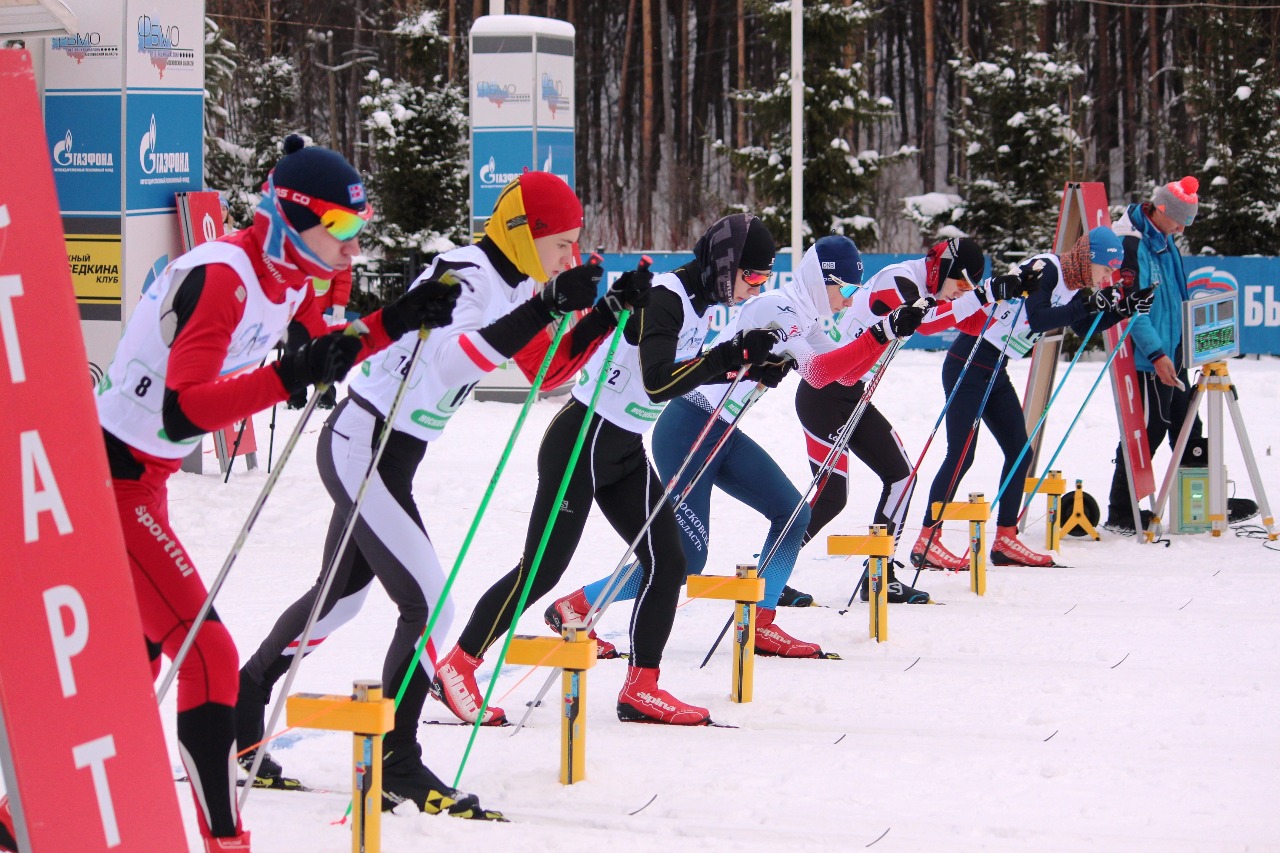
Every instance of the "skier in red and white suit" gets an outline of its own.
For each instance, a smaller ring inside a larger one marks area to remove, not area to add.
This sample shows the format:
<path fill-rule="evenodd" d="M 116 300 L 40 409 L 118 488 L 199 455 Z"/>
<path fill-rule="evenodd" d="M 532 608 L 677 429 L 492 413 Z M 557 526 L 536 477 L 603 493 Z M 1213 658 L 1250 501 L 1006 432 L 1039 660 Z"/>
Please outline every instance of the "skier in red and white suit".
<path fill-rule="evenodd" d="M 438 283 L 421 287 L 364 320 L 368 332 L 358 337 L 328 327 L 314 299 L 310 276 L 330 278 L 360 252 L 357 234 L 372 214 L 359 174 L 338 153 L 319 147 L 304 148 L 300 136 L 285 140 L 285 154 L 270 175 L 252 227 L 196 248 L 172 262 L 144 295 L 130 320 L 98 394 L 98 408 L 136 593 L 153 670 L 159 674 L 160 654 L 175 655 L 206 596 L 206 589 L 168 520 L 166 481 L 205 433 L 217 430 L 284 400 L 296 389 L 342 379 L 354 363 L 382 349 L 412 328 L 448 324 L 458 289 Z M 227 630 L 213 610 L 179 671 L 177 729 L 181 755 L 190 777 L 206 851 L 249 850 L 249 833 L 242 830 L 236 805 L 234 708 L 239 684 L 237 651 Z M 310 340 L 278 362 L 257 367 L 292 323 L 304 328 Z"/>

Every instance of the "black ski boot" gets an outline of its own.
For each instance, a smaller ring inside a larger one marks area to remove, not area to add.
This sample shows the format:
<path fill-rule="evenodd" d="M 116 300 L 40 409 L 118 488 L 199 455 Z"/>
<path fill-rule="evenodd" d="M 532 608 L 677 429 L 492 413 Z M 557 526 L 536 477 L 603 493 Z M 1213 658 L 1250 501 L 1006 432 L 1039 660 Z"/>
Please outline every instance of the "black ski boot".
<path fill-rule="evenodd" d="M 785 584 L 784 589 L 778 600 L 778 607 L 809 607 L 814 605 L 814 600 L 813 596 L 807 593 L 801 592 Z"/>
<path fill-rule="evenodd" d="M 473 820 L 506 821 L 502 813 L 482 808 L 476 795 L 462 792 L 447 785 L 421 762 L 419 745 L 402 751 L 394 750 L 385 752 L 382 779 L 383 796 L 382 809 L 387 812 L 406 801 L 412 802 L 423 812 L 430 814 L 446 813 L 452 816 Z"/>
<path fill-rule="evenodd" d="M 888 603 L 930 604 L 930 596 L 927 592 L 913 588 L 903 583 L 897 578 L 895 568 L 903 565 L 900 561 L 892 560 L 889 565 L 886 581 Z M 861 585 L 860 599 L 864 602 L 869 601 L 869 594 L 868 573 L 864 570 Z"/>

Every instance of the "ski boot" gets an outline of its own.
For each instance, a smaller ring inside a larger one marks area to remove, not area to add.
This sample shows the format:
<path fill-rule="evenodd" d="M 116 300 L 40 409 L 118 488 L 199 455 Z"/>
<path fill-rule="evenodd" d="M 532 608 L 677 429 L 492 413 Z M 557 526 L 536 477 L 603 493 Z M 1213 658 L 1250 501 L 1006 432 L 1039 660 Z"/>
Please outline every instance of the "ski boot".
<path fill-rule="evenodd" d="M 939 569 L 953 571 L 966 571 L 971 567 L 967 557 L 961 557 L 952 553 L 943 546 L 941 540 L 941 526 L 934 527 L 924 527 L 912 548 L 910 556 L 911 563 L 918 568 Z"/>
<path fill-rule="evenodd" d="M 760 655 L 793 658 L 822 658 L 822 650 L 818 644 L 796 640 L 774 624 L 776 609 L 757 608 L 755 628 L 755 652 Z"/>
<path fill-rule="evenodd" d="M 591 607 L 586 600 L 584 590 L 580 588 L 570 595 L 554 601 L 544 612 L 544 621 L 555 633 L 560 634 L 564 625 L 575 626 L 584 624 Z M 620 657 L 615 644 L 600 638 L 593 629 L 588 636 L 597 641 L 597 659 L 615 659 Z"/>
<path fill-rule="evenodd" d="M 228 837 L 208 837 L 204 838 L 205 853 L 250 853 L 250 832 L 242 831 L 236 835 Z"/>
<path fill-rule="evenodd" d="M 903 565 L 900 561 L 892 560 L 889 565 L 886 581 L 887 603 L 930 604 L 930 596 L 927 592 L 913 588 L 898 580 L 895 568 Z M 869 601 L 869 591 L 868 574 L 865 570 L 861 582 L 860 599 L 864 602 Z"/>
<path fill-rule="evenodd" d="M 801 592 L 789 586 L 784 585 L 783 591 L 779 598 L 778 607 L 807 607 L 814 606 L 814 600 L 813 596 L 807 593 Z"/>
<path fill-rule="evenodd" d="M 1049 567 L 1055 564 L 1051 556 L 1034 552 L 1017 538 L 1017 526 L 996 527 L 997 534 L 991 548 L 990 557 L 992 565 L 1007 566 Z"/>
<path fill-rule="evenodd" d="M 709 711 L 704 708 L 690 705 L 679 700 L 658 686 L 659 668 L 629 666 L 626 680 L 618 697 L 617 712 L 619 719 L 624 722 L 656 723 L 692 726 L 705 725 L 710 722 Z"/>
<path fill-rule="evenodd" d="M 390 811 L 403 802 L 412 802 L 421 811 L 428 814 L 446 813 L 451 816 L 475 820 L 506 821 L 500 812 L 483 809 L 476 795 L 460 791 L 445 784 L 421 761 L 419 745 L 415 744 L 402 752 L 394 750 L 385 753 L 382 780 L 382 811 Z"/>
<path fill-rule="evenodd" d="M 479 715 L 483 697 L 476 682 L 475 671 L 484 659 L 470 656 L 455 645 L 446 656 L 438 662 L 436 676 L 430 687 L 430 694 L 444 704 L 455 716 L 466 722 L 474 723 Z M 507 721 L 504 711 L 498 707 L 487 707 L 482 725 L 497 726 L 506 725 Z"/>

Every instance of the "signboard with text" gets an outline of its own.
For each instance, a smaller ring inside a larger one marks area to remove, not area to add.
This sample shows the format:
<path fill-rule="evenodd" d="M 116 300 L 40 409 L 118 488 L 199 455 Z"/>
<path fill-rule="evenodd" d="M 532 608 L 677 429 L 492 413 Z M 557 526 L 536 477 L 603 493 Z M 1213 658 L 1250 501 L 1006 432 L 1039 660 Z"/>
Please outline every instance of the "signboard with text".
<path fill-rule="evenodd" d="M 79 317 L 59 224 L 58 208 L 29 52 L 0 49 L 0 114 L 5 116 L 5 156 L 0 159 L 0 411 L 0 446 L 11 464 L 0 465 L 0 489 L 13 521 L 0 527 L 0 552 L 5 555 L 4 595 L 0 596 L 0 756 L 21 850 L 130 851 L 183 850 L 186 845 L 116 509 L 91 389 L 84 379 L 85 354 L 78 327 Z"/>

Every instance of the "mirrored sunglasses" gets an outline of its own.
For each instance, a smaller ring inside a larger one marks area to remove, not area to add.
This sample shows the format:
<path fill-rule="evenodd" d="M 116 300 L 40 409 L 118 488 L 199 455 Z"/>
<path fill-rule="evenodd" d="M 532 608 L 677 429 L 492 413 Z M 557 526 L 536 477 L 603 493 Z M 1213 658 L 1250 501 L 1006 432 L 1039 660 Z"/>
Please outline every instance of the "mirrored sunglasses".
<path fill-rule="evenodd" d="M 355 238 L 363 229 L 374 214 L 372 205 L 366 203 L 363 209 L 358 212 L 342 206 L 309 196 L 287 188 L 277 187 L 272 183 L 270 187 L 278 199 L 292 202 L 304 206 L 318 217 L 322 226 L 336 239 L 343 241 Z"/>
<path fill-rule="evenodd" d="M 757 287 L 762 285 L 767 282 L 771 274 L 770 270 L 760 271 L 741 269 L 740 271 L 743 277 L 744 282 L 750 286 Z"/>

